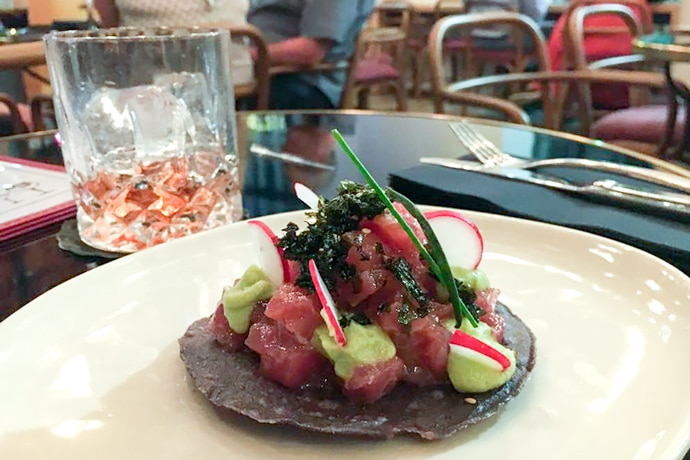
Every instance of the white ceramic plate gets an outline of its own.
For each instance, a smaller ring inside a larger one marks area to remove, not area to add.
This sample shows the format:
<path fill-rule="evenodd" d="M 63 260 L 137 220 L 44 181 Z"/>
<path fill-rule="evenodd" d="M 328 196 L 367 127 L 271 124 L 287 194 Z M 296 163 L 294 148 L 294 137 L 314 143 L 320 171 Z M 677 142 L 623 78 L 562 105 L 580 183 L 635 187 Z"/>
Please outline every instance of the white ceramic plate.
<path fill-rule="evenodd" d="M 242 419 L 229 423 L 221 420 L 190 386 L 178 354 L 177 339 L 191 322 L 212 312 L 222 286 L 237 277 L 254 258 L 246 225 L 242 223 L 182 239 L 120 259 L 54 288 L 0 324 L 0 459 L 190 459 L 273 458 L 307 460 L 312 458 L 479 459 L 678 459 L 690 445 L 690 280 L 674 268 L 641 251 L 592 235 L 553 226 L 489 215 L 468 213 L 482 229 L 487 246 L 482 266 L 502 292 L 502 300 L 526 321 L 537 337 L 538 357 L 536 368 L 522 393 L 496 418 L 441 442 L 421 442 L 409 439 L 378 442 L 312 435 L 273 427 L 260 427 Z M 264 220 L 277 231 L 289 220 L 301 220 L 301 213 L 268 217 Z"/>

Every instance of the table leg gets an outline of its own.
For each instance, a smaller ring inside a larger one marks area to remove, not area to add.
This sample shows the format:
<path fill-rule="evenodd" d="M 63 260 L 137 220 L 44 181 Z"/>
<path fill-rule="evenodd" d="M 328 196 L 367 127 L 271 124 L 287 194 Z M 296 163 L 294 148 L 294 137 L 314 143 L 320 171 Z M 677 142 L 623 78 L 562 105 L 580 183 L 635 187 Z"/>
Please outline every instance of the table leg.
<path fill-rule="evenodd" d="M 673 99 L 674 104 L 670 104 L 669 117 L 667 125 L 666 138 L 665 140 L 666 146 L 672 141 L 675 128 L 675 124 L 677 113 L 677 102 L 676 98 L 679 97 L 683 100 L 686 113 L 685 125 L 681 142 L 670 156 L 671 159 L 675 159 L 682 158 L 690 145 L 690 92 L 685 85 L 679 85 L 673 78 L 671 72 L 671 62 L 666 62 L 664 68 L 666 78 L 670 91 L 669 97 Z"/>

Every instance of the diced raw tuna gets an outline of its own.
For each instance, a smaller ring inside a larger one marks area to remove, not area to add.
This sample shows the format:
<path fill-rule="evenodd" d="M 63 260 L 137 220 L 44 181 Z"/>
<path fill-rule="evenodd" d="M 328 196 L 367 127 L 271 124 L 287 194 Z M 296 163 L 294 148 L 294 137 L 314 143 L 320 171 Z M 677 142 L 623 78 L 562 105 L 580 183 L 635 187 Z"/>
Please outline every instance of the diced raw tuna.
<path fill-rule="evenodd" d="M 477 306 L 484 310 L 486 313 L 490 313 L 494 311 L 496 303 L 500 294 L 500 290 L 495 288 L 489 288 L 482 291 L 479 291 L 476 293 L 477 297 L 475 302 Z"/>
<path fill-rule="evenodd" d="M 495 339 L 499 342 L 503 342 L 505 325 L 505 319 L 496 312 L 492 312 L 480 317 L 481 321 L 485 323 L 492 328 Z"/>
<path fill-rule="evenodd" d="M 219 345 L 225 350 L 229 352 L 234 352 L 238 351 L 244 347 L 244 342 L 248 333 L 240 334 L 231 329 L 225 316 L 222 303 L 219 303 L 216 310 L 210 319 L 210 329 Z"/>
<path fill-rule="evenodd" d="M 303 343 L 310 343 L 313 336 L 314 331 L 318 326 L 323 325 L 323 320 L 319 314 L 321 307 L 318 299 L 315 294 L 310 294 L 304 289 L 291 284 L 283 284 L 277 288 L 273 296 L 267 304 L 264 314 L 268 317 L 283 325 L 287 330 L 295 335 L 297 340 Z"/>
<path fill-rule="evenodd" d="M 437 308 L 441 314 L 447 315 L 447 308 L 441 304 L 432 303 L 432 312 L 423 317 L 412 320 L 410 324 L 406 326 L 401 324 L 398 320 L 398 310 L 403 303 L 397 300 L 388 311 L 382 312 L 377 316 L 377 323 L 391 338 L 396 345 L 398 356 L 402 359 L 405 366 L 405 373 L 403 380 L 421 386 L 435 384 L 447 379 L 447 358 L 449 350 L 448 342 L 452 334 L 441 323 L 435 311 Z"/>
<path fill-rule="evenodd" d="M 380 267 L 383 263 L 383 244 L 381 240 L 378 236 L 368 229 L 364 229 L 361 231 L 350 232 L 343 236 L 343 240 L 350 245 L 347 256 L 345 260 L 348 264 L 356 267 L 362 270 L 368 270 Z"/>
<path fill-rule="evenodd" d="M 331 366 L 329 362 L 310 345 L 299 342 L 293 334 L 286 330 L 284 326 L 268 318 L 267 318 L 252 325 L 245 343 L 252 350 L 260 355 L 260 371 L 266 377 L 276 381 L 289 388 L 297 388 L 310 384 L 317 383 L 325 378 Z"/>
<path fill-rule="evenodd" d="M 363 222 L 362 226 L 369 229 L 380 238 L 388 249 L 396 250 L 403 254 L 411 264 L 413 259 L 419 259 L 419 253 L 411 239 L 390 212 L 386 211 L 373 219 Z M 427 239 L 419 224 L 401 203 L 393 203 L 396 209 L 412 229 L 414 233 L 423 245 L 427 243 Z"/>
<path fill-rule="evenodd" d="M 388 270 L 380 268 L 364 271 L 358 271 L 354 277 L 346 282 L 340 282 L 337 291 L 336 302 L 342 306 L 348 305 L 351 307 L 357 307 L 361 302 L 370 297 L 394 279 Z"/>
<path fill-rule="evenodd" d="M 397 357 L 393 357 L 392 359 L 375 364 L 356 367 L 352 375 L 348 380 L 344 382 L 343 389 L 344 394 L 349 398 L 355 401 L 371 403 L 379 399 L 390 392 L 396 385 L 404 373 L 404 366 L 402 361 Z"/>
<path fill-rule="evenodd" d="M 418 367 L 422 367 L 428 371 L 436 382 L 440 382 L 446 380 L 447 376 L 447 364 L 449 349 L 449 341 L 451 337 L 451 332 L 438 322 L 438 318 L 432 315 L 429 315 L 412 321 L 409 334 L 410 340 L 410 348 L 408 351 L 409 355 Z M 414 383 L 414 377 L 410 380 Z"/>
<path fill-rule="evenodd" d="M 480 320 L 488 325 L 493 329 L 494 335 L 497 341 L 502 342 L 504 334 L 505 322 L 504 318 L 495 312 L 495 306 L 500 293 L 499 289 L 493 288 L 489 288 L 477 293 L 476 305 L 481 308 L 487 313 L 480 317 Z"/>

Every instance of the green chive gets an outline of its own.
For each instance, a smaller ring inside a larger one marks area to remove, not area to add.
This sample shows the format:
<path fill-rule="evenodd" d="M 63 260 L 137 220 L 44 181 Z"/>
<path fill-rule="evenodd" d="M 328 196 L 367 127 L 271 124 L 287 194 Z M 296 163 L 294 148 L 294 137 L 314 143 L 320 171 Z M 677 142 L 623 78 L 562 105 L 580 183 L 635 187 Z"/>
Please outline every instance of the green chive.
<path fill-rule="evenodd" d="M 337 129 L 333 129 L 332 134 L 359 171 L 410 238 L 422 256 L 428 263 L 431 270 L 449 293 L 458 327 L 465 316 L 474 327 L 478 325 L 477 319 L 470 312 L 459 297 L 456 284 L 446 257 L 442 250 L 440 245 L 428 222 L 411 201 L 402 195 L 391 190 L 394 195 L 418 221 L 429 241 L 434 258 L 417 237 L 402 216 L 393 205 L 390 199 L 349 146 Z"/>
<path fill-rule="evenodd" d="M 428 262 L 433 273 L 441 280 L 441 271 L 438 265 L 421 242 L 417 237 L 401 215 L 395 208 L 383 189 L 379 185 L 363 164 L 349 146 L 337 129 L 335 129 L 331 132 L 345 152 L 358 169 L 362 175 L 392 214 L 408 235 L 422 255 Z"/>
<path fill-rule="evenodd" d="M 418 222 L 428 239 L 429 252 L 436 261 L 441 271 L 442 275 L 439 280 L 448 291 L 454 311 L 456 322 L 456 327 L 460 327 L 460 324 L 463 317 L 467 318 L 473 327 L 478 327 L 478 320 L 469 310 L 460 297 L 450 265 L 436 236 L 427 219 L 410 199 L 394 190 L 388 188 L 388 193 L 390 193 L 394 199 L 402 204 Z"/>

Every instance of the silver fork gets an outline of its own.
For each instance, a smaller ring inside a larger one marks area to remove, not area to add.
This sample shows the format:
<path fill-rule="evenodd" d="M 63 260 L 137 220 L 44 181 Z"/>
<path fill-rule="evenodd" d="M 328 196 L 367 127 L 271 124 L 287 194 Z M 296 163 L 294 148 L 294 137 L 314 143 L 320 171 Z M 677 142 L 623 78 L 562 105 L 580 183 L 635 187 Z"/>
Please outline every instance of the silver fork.
<path fill-rule="evenodd" d="M 458 138 L 474 157 L 483 164 L 490 167 L 495 166 L 516 166 L 520 163 L 520 160 L 501 151 L 496 145 L 474 129 L 468 122 L 462 120 L 458 122 L 451 122 L 450 126 Z"/>
<path fill-rule="evenodd" d="M 549 166 L 557 166 L 576 167 L 597 170 L 614 173 L 650 182 L 659 185 L 679 190 L 690 194 L 690 179 L 668 172 L 635 166 L 595 160 L 575 158 L 558 158 L 538 160 L 526 160 L 512 156 L 502 151 L 491 141 L 479 132 L 465 120 L 457 122 L 451 122 L 450 127 L 461 142 L 475 158 L 487 167 L 513 167 L 525 169 L 532 169 Z"/>

